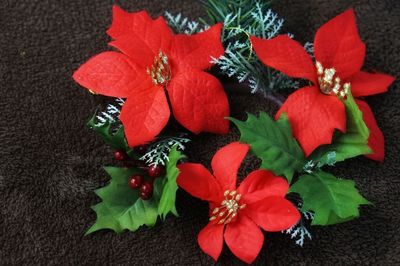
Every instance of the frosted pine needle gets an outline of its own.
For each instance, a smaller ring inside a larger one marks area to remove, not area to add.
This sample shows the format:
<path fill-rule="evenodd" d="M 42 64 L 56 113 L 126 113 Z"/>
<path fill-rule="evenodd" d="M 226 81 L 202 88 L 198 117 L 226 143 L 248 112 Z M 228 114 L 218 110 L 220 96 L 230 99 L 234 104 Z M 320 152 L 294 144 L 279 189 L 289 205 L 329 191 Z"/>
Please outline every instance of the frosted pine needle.
<path fill-rule="evenodd" d="M 145 161 L 148 165 L 157 167 L 156 166 L 160 165 L 165 166 L 169 159 L 168 156 L 172 148 L 176 146 L 177 150 L 181 151 L 185 150 L 185 144 L 191 141 L 190 139 L 182 137 L 164 137 L 166 138 L 161 138 L 150 145 L 146 154 L 141 157 L 140 160 Z"/>
<path fill-rule="evenodd" d="M 300 211 L 302 204 L 299 204 L 298 208 L 301 214 L 301 218 L 299 222 L 288 229 L 283 231 L 283 233 L 290 235 L 291 239 L 295 240 L 295 244 L 300 246 L 302 247 L 303 246 L 306 239 L 312 240 L 312 236 L 309 230 L 307 229 L 306 224 L 309 224 L 314 218 L 314 213 L 307 211 Z"/>
<path fill-rule="evenodd" d="M 122 107 L 125 102 L 123 99 L 119 98 L 117 99 L 116 99 L 114 103 L 111 103 L 107 105 L 105 110 L 100 112 L 96 115 L 96 122 L 95 127 L 100 127 L 108 123 L 112 124 L 113 123 L 120 122 L 119 117 L 121 110 Z"/>

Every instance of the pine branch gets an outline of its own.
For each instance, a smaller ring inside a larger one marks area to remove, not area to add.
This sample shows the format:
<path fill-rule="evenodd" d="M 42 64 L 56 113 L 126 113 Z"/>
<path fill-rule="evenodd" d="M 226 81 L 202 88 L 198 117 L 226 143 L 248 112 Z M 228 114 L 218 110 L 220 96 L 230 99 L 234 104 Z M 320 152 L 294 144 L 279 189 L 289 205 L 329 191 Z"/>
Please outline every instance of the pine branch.
<path fill-rule="evenodd" d="M 120 124 L 119 116 L 123 105 L 125 102 L 122 98 L 117 98 L 114 103 L 111 103 L 107 105 L 105 110 L 104 111 L 100 111 L 96 116 L 96 120 L 94 126 L 96 127 L 100 127 L 106 124 L 106 123 L 113 124 Z"/>
<path fill-rule="evenodd" d="M 224 13 L 227 9 L 221 9 L 221 3 L 218 5 L 211 1 L 205 1 L 213 3 L 205 4 L 206 8 L 219 8 L 219 10 L 214 10 L 215 14 L 226 14 L 223 20 L 224 24 L 224 28 L 222 40 L 226 48 L 225 54 L 218 59 L 214 58 L 213 62 L 218 65 L 222 73 L 230 77 L 234 78 L 240 83 L 248 83 L 251 93 L 261 93 L 266 97 L 270 96 L 271 94 L 280 89 L 297 88 L 299 83 L 293 80 L 281 73 L 268 68 L 256 57 L 249 39 L 251 35 L 266 38 L 273 38 L 278 34 L 283 25 L 284 20 L 279 18 L 278 15 L 268 8 L 268 5 L 257 0 L 241 2 L 251 2 L 251 5 L 239 6 L 233 3 L 229 11 L 237 13 Z"/>
<path fill-rule="evenodd" d="M 187 34 L 189 35 L 201 32 L 205 30 L 210 27 L 207 25 L 201 25 L 199 22 L 191 20 L 187 17 L 183 17 L 181 13 L 179 13 L 176 15 L 171 14 L 170 12 L 166 11 L 164 15 L 169 26 L 177 33 Z"/>
<path fill-rule="evenodd" d="M 314 58 L 314 44 L 310 42 L 306 42 L 304 45 L 304 48 L 309 55 L 313 58 Z"/>
<path fill-rule="evenodd" d="M 309 174 L 310 174 L 321 169 L 324 165 L 334 166 L 336 162 L 336 152 L 334 151 L 330 151 L 332 152 L 328 152 L 326 156 L 326 161 L 323 162 L 323 163 L 320 161 L 310 160 L 304 165 L 303 170 L 305 172 Z"/>
<path fill-rule="evenodd" d="M 202 31 L 210 25 L 223 21 L 224 26 L 222 34 L 222 39 L 225 49 L 225 54 L 218 58 L 212 58 L 213 63 L 218 66 L 221 73 L 229 77 L 236 79 L 239 83 L 243 83 L 248 86 L 250 93 L 261 93 L 264 97 L 275 99 L 274 94 L 279 90 L 298 88 L 299 83 L 283 74 L 267 67 L 257 58 L 250 41 L 250 36 L 255 36 L 268 39 L 275 37 L 280 33 L 284 20 L 271 10 L 269 1 L 255 0 L 200 0 L 209 18 L 208 22 L 199 18 L 200 22 L 192 21 L 180 14 L 174 16 L 167 12 L 165 15 L 169 25 L 178 33 L 191 34 Z M 308 52 L 312 53 L 312 45 L 308 44 L 305 47 Z M 278 106 L 282 103 L 277 101 Z"/>
<path fill-rule="evenodd" d="M 210 23 L 214 24 L 218 22 L 224 21 L 226 17 L 230 14 L 238 14 L 237 24 L 246 25 L 252 26 L 252 13 L 256 4 L 260 4 L 264 9 L 268 9 L 270 7 L 271 1 L 249 0 L 200 0 L 204 7 L 209 17 Z"/>
<path fill-rule="evenodd" d="M 290 235 L 291 239 L 295 239 L 295 244 L 301 246 L 302 248 L 306 239 L 312 240 L 312 236 L 310 232 L 307 228 L 306 225 L 311 223 L 310 222 L 314 219 L 314 213 L 307 211 L 301 211 L 302 204 L 298 204 L 298 208 L 301 214 L 301 218 L 299 222 L 288 229 L 283 231 L 283 233 Z"/>
<path fill-rule="evenodd" d="M 186 143 L 190 142 L 190 139 L 182 137 L 164 137 L 152 143 L 149 147 L 147 153 L 140 158 L 140 160 L 145 161 L 148 165 L 152 166 L 156 166 L 161 165 L 165 166 L 169 159 L 169 154 L 174 146 L 179 151 L 184 151 Z"/>

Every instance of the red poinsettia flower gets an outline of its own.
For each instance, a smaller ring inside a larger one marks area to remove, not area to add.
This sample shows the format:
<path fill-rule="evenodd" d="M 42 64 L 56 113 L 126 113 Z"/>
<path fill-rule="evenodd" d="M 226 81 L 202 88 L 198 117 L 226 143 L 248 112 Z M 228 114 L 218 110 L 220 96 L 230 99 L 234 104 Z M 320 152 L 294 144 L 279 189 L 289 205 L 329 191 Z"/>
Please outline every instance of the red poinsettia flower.
<path fill-rule="evenodd" d="M 298 222 L 300 218 L 300 214 L 294 205 L 285 199 L 289 186 L 285 178 L 274 176 L 271 172 L 264 170 L 256 170 L 249 174 L 237 188 L 237 173 L 242 161 L 250 149 L 248 145 L 236 142 L 228 145 L 219 150 L 213 158 L 212 163 L 213 175 L 201 164 L 186 163 L 178 166 L 180 173 L 177 180 L 178 185 L 192 195 L 210 203 L 210 223 L 198 234 L 198 242 L 202 250 L 213 258 L 217 260 L 222 250 L 223 238 L 233 254 L 245 262 L 250 263 L 256 258 L 264 242 L 264 236 L 259 227 L 267 231 L 275 232 L 289 228 Z"/>
<path fill-rule="evenodd" d="M 81 85 L 95 93 L 114 97 L 127 98 L 121 112 L 120 118 L 125 128 L 125 132 L 129 145 L 132 147 L 152 141 L 166 125 L 170 116 L 170 106 L 177 121 L 190 131 L 197 134 L 204 131 L 223 134 L 229 131 L 229 122 L 223 118 L 229 116 L 229 107 L 226 95 L 220 82 L 213 76 L 203 71 L 211 66 L 211 57 L 219 57 L 224 51 L 220 38 L 222 24 L 218 24 L 201 33 L 193 35 L 174 35 L 162 17 L 154 20 L 145 11 L 134 13 L 127 13 L 114 5 L 113 12 L 113 22 L 107 33 L 114 39 L 110 44 L 121 52 L 110 51 L 101 53 L 95 56 L 83 65 L 74 73 L 73 78 Z"/>
<path fill-rule="evenodd" d="M 270 40 L 266 40 L 255 37 L 251 39 L 256 53 L 263 63 L 292 77 L 307 79 L 313 84 L 300 89 L 289 96 L 277 114 L 277 118 L 284 112 L 288 115 L 294 134 L 307 156 L 320 145 L 331 143 L 334 130 L 346 131 L 346 115 L 344 105 L 340 98 L 345 98 L 350 89 L 353 96 L 358 97 L 371 95 L 385 92 L 394 80 L 391 76 L 380 73 L 370 73 L 361 71 L 365 55 L 365 45 L 359 37 L 353 9 L 350 9 L 326 23 L 317 32 L 314 40 L 315 64 L 299 43 L 291 39 L 286 35 L 282 35 Z M 376 160 L 383 160 L 384 139 L 382 133 L 378 127 L 371 111 L 365 102 L 357 101 L 364 114 L 365 121 L 371 132 L 369 140 L 369 144 L 374 153 L 370 157 Z"/>

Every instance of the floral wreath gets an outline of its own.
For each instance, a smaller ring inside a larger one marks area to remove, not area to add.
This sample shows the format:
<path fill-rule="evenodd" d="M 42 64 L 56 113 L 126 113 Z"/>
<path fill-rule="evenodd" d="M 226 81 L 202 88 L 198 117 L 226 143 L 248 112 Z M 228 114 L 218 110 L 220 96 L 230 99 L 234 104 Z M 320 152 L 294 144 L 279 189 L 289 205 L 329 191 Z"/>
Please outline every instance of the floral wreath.
<path fill-rule="evenodd" d="M 200 248 L 217 261 L 225 242 L 233 254 L 245 263 L 252 263 L 258 255 L 264 243 L 264 232 L 281 232 L 289 235 L 302 247 L 305 240 L 311 238 L 310 226 L 318 225 L 323 226 L 345 222 L 360 216 L 360 205 L 371 204 L 357 191 L 354 180 L 338 178 L 327 172 L 327 166 L 361 155 L 380 162 L 384 161 L 384 138 L 371 109 L 363 97 L 385 92 L 395 79 L 383 73 L 362 71 L 366 48 L 358 33 L 354 11 L 350 9 L 329 21 L 317 30 L 314 41 L 303 46 L 295 41 L 292 34 L 278 34 L 284 22 L 265 4 L 257 0 L 251 0 L 252 4 L 240 6 L 234 1 L 203 0 L 203 5 L 209 15 L 208 21 L 197 22 L 166 12 L 165 17 L 154 19 L 145 11 L 129 13 L 114 5 L 112 26 L 106 32 L 113 40 L 109 43 L 115 50 L 100 53 L 91 58 L 74 73 L 73 79 L 92 93 L 115 98 L 101 111 L 97 111 L 87 124 L 115 150 L 114 156 L 121 166 L 104 168 L 111 178 L 107 185 L 94 191 L 102 201 L 91 208 L 97 213 L 97 221 L 87 230 L 86 235 L 102 229 L 110 229 L 118 233 L 136 230 L 142 226 L 153 226 L 169 214 L 178 215 L 176 208 L 176 193 L 179 187 L 193 196 L 209 203 L 209 224 L 199 232 L 198 241 Z M 279 103 L 276 90 L 293 91 L 281 105 L 274 119 L 263 111 L 257 115 L 249 114 L 246 122 L 229 117 L 229 103 L 222 84 L 216 76 L 226 75 L 245 85 L 251 93 L 262 95 Z M 211 161 L 212 174 L 202 164 L 190 163 L 183 152 L 190 141 L 190 135 L 202 133 L 227 134 L 230 121 L 240 130 L 240 140 L 227 145 L 216 152 Z M 238 183 L 237 170 L 249 152 L 261 161 L 261 165 Z"/>

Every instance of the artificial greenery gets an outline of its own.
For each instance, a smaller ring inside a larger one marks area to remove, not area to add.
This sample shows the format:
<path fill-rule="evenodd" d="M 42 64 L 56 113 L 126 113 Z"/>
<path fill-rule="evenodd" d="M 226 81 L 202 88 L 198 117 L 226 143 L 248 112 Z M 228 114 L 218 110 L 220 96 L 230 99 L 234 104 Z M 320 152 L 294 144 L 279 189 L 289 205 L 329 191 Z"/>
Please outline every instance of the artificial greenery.
<path fill-rule="evenodd" d="M 94 115 L 87 123 L 88 127 L 95 131 L 98 135 L 102 137 L 106 144 L 110 145 L 113 149 L 126 151 L 130 150 L 130 149 L 125 138 L 124 129 L 121 125 L 116 126 L 115 124 L 120 122 L 105 120 L 100 123 L 98 121 L 97 115 Z"/>
<path fill-rule="evenodd" d="M 209 27 L 207 24 L 203 24 L 185 17 L 180 13 L 176 15 L 171 14 L 170 12 L 166 11 L 164 15 L 169 26 L 177 33 L 189 34 L 189 35 L 201 32 L 208 28 Z"/>
<path fill-rule="evenodd" d="M 121 121 L 119 120 L 119 116 L 121 112 L 121 109 L 125 102 L 126 101 L 121 98 L 117 98 L 114 102 L 110 103 L 106 106 L 105 110 L 101 111 L 100 111 L 96 114 L 94 119 L 95 121 L 94 126 L 99 127 L 105 124 L 106 123 L 115 124 L 113 125 L 117 128 L 121 125 L 122 125 Z"/>
<path fill-rule="evenodd" d="M 261 4 L 264 9 L 269 9 L 272 1 L 248 0 L 200 0 L 204 8 L 208 15 L 210 22 L 214 24 L 224 20 L 228 15 L 233 14 L 239 14 L 238 22 L 242 25 L 250 25 L 254 22 L 252 16 L 254 9 L 254 5 Z"/>
<path fill-rule="evenodd" d="M 343 101 L 346 111 L 346 133 L 342 134 L 338 134 L 334 137 L 333 144 L 329 145 L 325 145 L 317 149 L 310 157 L 313 160 L 318 162 L 320 166 L 332 163 L 332 151 L 335 155 L 334 161 L 338 162 L 361 155 L 368 154 L 372 152 L 369 146 L 368 146 L 369 130 L 364 121 L 362 112 L 359 109 L 350 91 L 346 99 Z"/>
<path fill-rule="evenodd" d="M 311 211 L 315 214 L 311 225 L 329 225 L 344 222 L 355 218 L 359 216 L 359 205 L 371 204 L 366 199 L 361 196 L 355 186 L 354 181 L 350 180 L 339 179 L 328 173 L 321 171 L 319 171 L 312 174 L 301 175 L 296 183 L 291 186 L 290 191 L 299 194 L 303 201 L 302 211 Z"/>
<path fill-rule="evenodd" d="M 149 166 L 153 166 L 155 167 L 159 165 L 165 166 L 167 162 L 168 162 L 170 158 L 169 154 L 174 146 L 178 151 L 184 151 L 186 147 L 185 146 L 186 143 L 190 142 L 190 139 L 180 136 L 182 137 L 161 137 L 151 144 L 149 146 L 146 153 L 139 159 L 146 162 Z"/>
<path fill-rule="evenodd" d="M 308 161 L 307 162 L 304 166 L 303 168 L 303 172 L 308 173 L 312 173 L 317 170 L 321 169 L 322 167 L 326 165 L 333 166 L 336 164 L 336 152 L 332 151 L 325 154 L 324 154 L 323 158 L 317 158 L 317 156 L 315 160 L 312 159 Z"/>
<path fill-rule="evenodd" d="M 162 180 L 158 179 L 155 181 L 154 186 L 153 196 L 151 200 L 142 200 L 139 196 L 139 190 L 133 190 L 127 185 L 129 177 L 135 174 L 143 174 L 139 169 L 129 168 L 105 167 L 106 172 L 110 175 L 111 179 L 108 185 L 95 191 L 96 195 L 100 197 L 102 202 L 92 207 L 97 215 L 96 223 L 88 230 L 86 234 L 92 233 L 101 229 L 109 229 L 113 230 L 117 233 L 121 233 L 125 230 L 136 231 L 141 225 L 154 226 L 157 220 L 158 214 L 158 203 L 161 193 Z"/>
<path fill-rule="evenodd" d="M 145 176 L 144 172 L 137 168 L 129 168 L 105 167 L 106 172 L 110 175 L 111 179 L 108 185 L 95 191 L 96 195 L 103 201 L 91 208 L 97 213 L 97 219 L 95 223 L 85 234 L 89 234 L 102 229 L 109 229 L 121 234 L 124 230 L 135 231 L 142 226 L 154 226 L 159 216 L 163 221 L 168 214 L 171 213 L 177 216 L 175 205 L 175 200 L 177 187 L 176 180 L 179 172 L 175 165 L 184 157 L 180 152 L 173 148 L 170 153 L 170 158 L 167 164 L 165 176 L 156 178 L 153 184 L 153 194 L 152 198 L 148 200 L 144 200 L 139 197 L 139 189 L 133 190 L 128 185 L 128 181 L 131 176 L 138 174 Z"/>
<path fill-rule="evenodd" d="M 278 35 L 283 25 L 284 20 L 271 10 L 269 3 L 257 0 L 229 1 L 220 1 L 206 0 L 203 4 L 212 22 L 223 22 L 224 26 L 222 40 L 225 47 L 225 54 L 219 58 L 214 58 L 213 61 L 219 68 L 223 74 L 236 79 L 241 83 L 243 82 L 247 83 L 249 88 L 252 93 L 262 93 L 266 97 L 270 96 L 274 91 L 289 88 L 298 88 L 298 83 L 281 73 L 267 67 L 258 59 L 253 50 L 249 37 L 254 36 L 270 39 Z"/>
<path fill-rule="evenodd" d="M 312 240 L 312 236 L 311 233 L 307 227 L 309 224 L 314 218 L 314 213 L 309 211 L 302 211 L 301 209 L 302 203 L 299 203 L 300 206 L 298 206 L 301 217 L 298 223 L 294 225 L 288 229 L 283 231 L 283 233 L 290 235 L 291 239 L 293 239 L 294 240 L 296 245 L 298 245 L 302 247 L 304 244 L 306 239 L 311 240 Z"/>
<path fill-rule="evenodd" d="M 235 79 L 241 83 L 246 83 L 251 93 L 259 93 L 274 100 L 277 98 L 271 96 L 275 91 L 290 88 L 298 88 L 298 82 L 293 80 L 281 73 L 265 66 L 261 62 L 254 53 L 250 40 L 250 36 L 255 36 L 269 39 L 275 37 L 280 31 L 283 25 L 284 20 L 280 18 L 270 8 L 270 3 L 258 0 L 225 0 L 221 1 L 209 0 L 201 1 L 205 10 L 209 16 L 208 20 L 199 19 L 200 23 L 195 21 L 190 20 L 181 14 L 173 15 L 167 12 L 165 16 L 168 23 L 176 32 L 180 33 L 191 34 L 199 32 L 211 25 L 220 22 L 224 24 L 222 35 L 222 41 L 225 48 L 225 54 L 218 58 L 212 58 L 212 60 L 218 67 L 221 73 L 227 76 Z"/>
<path fill-rule="evenodd" d="M 158 207 L 158 213 L 163 221 L 170 212 L 176 216 L 178 216 L 175 206 L 176 197 L 176 193 L 178 186 L 176 180 L 179 174 L 179 170 L 176 166 L 180 160 L 184 159 L 186 157 L 182 153 L 178 151 L 178 146 L 176 146 L 169 152 L 169 158 L 166 164 L 166 176 L 164 180 L 163 190 Z"/>
<path fill-rule="evenodd" d="M 277 175 L 284 175 L 290 183 L 295 172 L 300 172 L 305 163 L 304 155 L 299 145 L 293 136 L 290 124 L 286 115 L 282 114 L 279 120 L 275 121 L 264 112 L 261 112 L 258 118 L 252 114 L 248 114 L 248 118 L 246 121 L 242 121 L 232 118 L 229 119 L 239 128 L 241 134 L 240 141 L 249 144 L 253 153 L 262 160 L 261 168 L 270 170 Z"/>
<path fill-rule="evenodd" d="M 275 121 L 265 113 L 261 112 L 259 117 L 249 114 L 247 121 L 240 121 L 230 117 L 230 120 L 239 128 L 241 135 L 240 141 L 250 144 L 253 153 L 262 160 L 261 168 L 270 170 L 277 175 L 284 175 L 290 183 L 294 175 L 297 181 L 291 186 L 290 191 L 300 195 L 302 207 L 301 211 L 315 213 L 311 225 L 327 225 L 344 222 L 359 217 L 359 206 L 370 203 L 361 196 L 355 187 L 355 181 L 339 179 L 321 169 L 326 165 L 333 165 L 338 161 L 342 161 L 352 157 L 370 152 L 367 142 L 369 132 L 362 118 L 362 114 L 355 102 L 351 94 L 344 100 L 347 116 L 347 133 L 334 138 L 333 143 L 329 145 L 324 145 L 309 157 L 305 158 L 303 152 L 292 134 L 291 127 L 286 115 L 282 114 L 279 120 Z M 307 236 L 306 232 L 301 232 L 302 227 L 288 232 Z"/>

